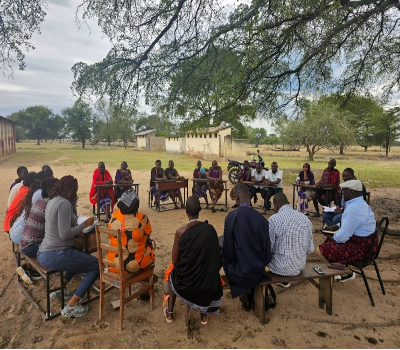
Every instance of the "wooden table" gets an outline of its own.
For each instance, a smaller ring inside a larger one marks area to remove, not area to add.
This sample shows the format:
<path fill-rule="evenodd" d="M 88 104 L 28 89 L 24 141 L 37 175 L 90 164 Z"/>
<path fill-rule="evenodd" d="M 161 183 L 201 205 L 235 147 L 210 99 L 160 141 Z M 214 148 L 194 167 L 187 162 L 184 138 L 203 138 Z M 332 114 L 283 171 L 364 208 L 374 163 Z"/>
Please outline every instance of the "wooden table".
<path fill-rule="evenodd" d="M 227 185 L 228 181 L 226 180 L 221 180 L 221 181 L 224 185 L 225 199 L 225 203 L 218 203 L 215 205 L 221 205 L 225 206 L 225 210 L 227 210 L 227 196 L 228 190 Z M 193 178 L 192 180 L 193 182 L 192 193 L 194 196 L 195 188 L 195 183 L 206 183 L 214 181 L 215 180 L 207 179 L 201 179 Z"/>
<path fill-rule="evenodd" d="M 315 189 L 316 187 L 315 185 L 295 183 L 293 183 L 293 209 L 295 209 L 295 194 L 298 190 L 299 187 L 309 189 Z M 326 192 L 328 205 L 329 207 L 331 202 L 331 197 L 330 192 L 335 189 L 334 188 L 332 184 L 332 187 L 323 186 L 325 187 L 320 189 L 327 191 Z"/>
<path fill-rule="evenodd" d="M 97 190 L 97 209 L 95 212 L 95 208 L 93 205 L 93 214 L 97 216 L 98 220 L 100 220 L 101 213 L 100 212 L 100 190 L 103 189 L 113 188 L 124 187 L 128 188 L 133 187 L 139 198 L 139 187 L 140 183 L 138 182 L 134 182 L 131 184 L 111 184 L 95 185 L 95 189 Z"/>
<path fill-rule="evenodd" d="M 186 204 L 186 200 L 188 196 L 188 179 L 183 179 L 185 180 L 173 180 L 159 181 L 155 181 L 155 189 L 157 192 L 174 190 L 183 188 L 184 189 L 184 193 L 182 197 L 184 206 Z M 155 208 L 159 213 L 161 208 L 161 203 L 158 204 L 160 204 L 158 208 L 156 208 L 156 205 L 153 205 L 151 199 L 151 194 L 149 190 L 149 207 L 153 209 Z M 175 208 L 170 208 L 168 209 L 163 209 L 166 210 L 170 210 Z M 175 203 L 167 203 L 167 205 L 173 204 Z"/>

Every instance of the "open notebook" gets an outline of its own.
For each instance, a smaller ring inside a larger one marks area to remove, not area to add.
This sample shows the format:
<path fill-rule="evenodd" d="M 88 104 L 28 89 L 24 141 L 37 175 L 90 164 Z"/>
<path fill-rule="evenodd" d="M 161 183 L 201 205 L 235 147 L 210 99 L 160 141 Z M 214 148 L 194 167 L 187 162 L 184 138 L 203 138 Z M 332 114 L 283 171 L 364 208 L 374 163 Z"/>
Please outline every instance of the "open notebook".
<path fill-rule="evenodd" d="M 90 226 L 85 228 L 80 232 L 85 233 L 87 233 L 94 229 L 96 227 L 94 226 L 101 225 L 98 222 L 98 220 L 95 220 L 93 224 Z M 77 222 L 78 225 L 86 221 L 89 217 L 85 216 L 79 216 Z"/>

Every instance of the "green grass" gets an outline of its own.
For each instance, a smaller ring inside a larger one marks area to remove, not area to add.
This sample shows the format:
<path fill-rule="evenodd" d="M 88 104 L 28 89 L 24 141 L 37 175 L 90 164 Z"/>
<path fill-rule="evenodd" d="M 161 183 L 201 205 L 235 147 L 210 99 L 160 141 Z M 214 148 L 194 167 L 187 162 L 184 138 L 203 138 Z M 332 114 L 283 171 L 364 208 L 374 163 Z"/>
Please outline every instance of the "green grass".
<path fill-rule="evenodd" d="M 2 162 L 12 162 L 15 166 L 24 165 L 28 167 L 34 167 L 48 163 L 55 166 L 76 166 L 78 171 L 91 171 L 99 161 L 105 162 L 107 168 L 115 169 L 119 168 L 121 161 L 126 160 L 132 170 L 148 170 L 154 166 L 155 160 L 160 159 L 165 169 L 169 159 L 173 159 L 176 167 L 179 171 L 192 171 L 195 167 L 198 158 L 188 157 L 184 155 L 168 154 L 164 152 L 150 151 L 135 151 L 131 148 L 126 149 L 122 147 L 99 145 L 88 145 L 83 150 L 80 144 L 48 142 L 37 145 L 33 142 L 17 143 L 17 152 L 0 160 Z M 400 187 L 400 148 L 393 147 L 389 160 L 379 154 L 383 152 L 379 149 L 364 153 L 361 148 L 353 148 L 346 150 L 346 154 L 342 156 L 335 154 L 337 161 L 337 167 L 341 172 L 348 167 L 353 168 L 357 177 L 369 187 Z M 307 155 L 304 151 L 300 152 L 280 152 L 264 147 L 259 150 L 268 167 L 272 161 L 277 161 L 280 169 L 284 172 L 284 183 L 294 182 L 297 175 L 302 168 L 303 163 L 307 161 Z M 331 152 L 325 150 L 318 152 L 314 160 L 310 162 L 311 169 L 319 180 L 323 170 L 327 165 Z M 228 161 L 220 161 L 219 163 L 225 172 Z M 203 166 L 207 167 L 211 165 L 211 161 L 203 160 Z M 255 154 L 255 148 L 248 148 L 248 150 Z"/>

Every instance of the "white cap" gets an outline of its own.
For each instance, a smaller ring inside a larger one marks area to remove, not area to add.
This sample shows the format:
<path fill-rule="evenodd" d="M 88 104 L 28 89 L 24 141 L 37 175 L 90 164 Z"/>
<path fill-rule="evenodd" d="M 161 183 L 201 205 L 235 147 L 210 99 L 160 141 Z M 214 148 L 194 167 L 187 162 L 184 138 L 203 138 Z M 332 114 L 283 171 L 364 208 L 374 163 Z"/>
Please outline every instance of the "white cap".
<path fill-rule="evenodd" d="M 340 184 L 341 189 L 346 188 L 356 191 L 362 191 L 362 185 L 361 181 L 357 180 L 349 180 L 345 182 Z"/>

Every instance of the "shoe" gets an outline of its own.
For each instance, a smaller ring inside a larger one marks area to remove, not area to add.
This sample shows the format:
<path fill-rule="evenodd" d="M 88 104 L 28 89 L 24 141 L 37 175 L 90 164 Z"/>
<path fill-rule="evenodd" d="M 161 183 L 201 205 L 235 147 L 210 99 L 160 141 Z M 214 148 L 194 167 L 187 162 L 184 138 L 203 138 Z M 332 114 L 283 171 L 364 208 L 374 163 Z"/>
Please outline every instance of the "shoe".
<path fill-rule="evenodd" d="M 50 292 L 50 297 L 53 299 L 61 300 L 61 290 L 58 290 L 51 293 Z M 64 287 L 64 299 L 70 299 L 74 294 L 74 292 L 70 291 L 68 288 Z"/>
<path fill-rule="evenodd" d="M 29 271 L 25 271 L 24 266 L 25 266 L 26 269 L 26 265 L 24 265 L 19 267 L 16 270 L 17 274 L 20 276 L 23 281 L 24 282 L 28 284 L 33 284 L 33 282 L 29 276 L 29 274 L 28 276 Z"/>
<path fill-rule="evenodd" d="M 248 295 L 246 294 L 239 296 L 239 298 L 242 303 L 245 310 L 246 311 L 251 311 L 251 304 L 248 298 Z"/>
<path fill-rule="evenodd" d="M 164 310 L 164 316 L 167 323 L 169 324 L 173 323 L 174 320 L 173 317 L 174 311 L 170 312 L 169 313 L 167 306 Z M 172 317 L 171 319 L 169 319 L 167 317 L 167 313 L 173 316 Z"/>
<path fill-rule="evenodd" d="M 290 286 L 290 282 L 279 282 L 281 283 L 277 283 L 277 285 L 285 288 L 289 288 Z"/>
<path fill-rule="evenodd" d="M 61 312 L 61 315 L 71 318 L 80 317 L 84 316 L 89 310 L 89 308 L 88 306 L 84 306 L 79 303 L 77 303 L 72 307 L 67 303 L 64 308 Z"/>
<path fill-rule="evenodd" d="M 235 204 L 231 207 L 233 208 L 237 208 L 238 206 L 239 205 Z"/>
<path fill-rule="evenodd" d="M 33 270 L 29 270 L 30 275 L 29 275 L 31 279 L 32 280 L 36 281 L 42 279 L 42 276 L 36 271 L 32 269 Z"/>
<path fill-rule="evenodd" d="M 207 204 L 205 208 L 208 209 L 209 209 L 209 205 Z"/>
<path fill-rule="evenodd" d="M 203 321 L 202 316 L 201 314 L 201 325 L 207 325 L 208 323 L 209 315 L 206 315 L 206 319 L 207 320 Z"/>
<path fill-rule="evenodd" d="M 335 275 L 334 278 L 334 280 L 340 282 L 342 278 L 340 275 Z"/>
<path fill-rule="evenodd" d="M 212 208 L 212 213 L 215 213 L 216 211 L 216 209 L 214 208 Z"/>
<path fill-rule="evenodd" d="M 338 281 L 342 283 L 353 280 L 356 278 L 356 274 L 354 271 L 353 273 L 347 276 L 341 277 L 340 281 Z"/>

